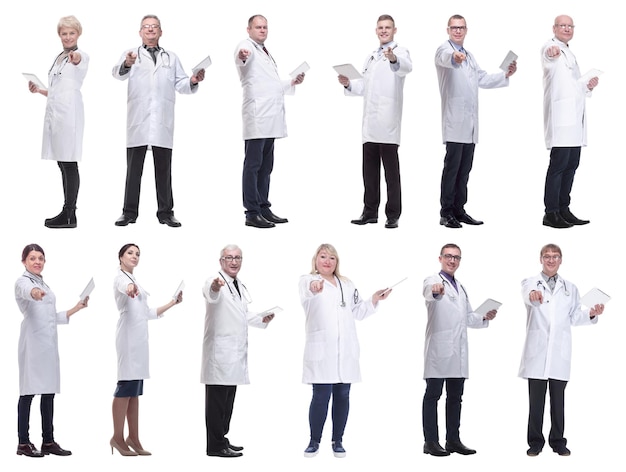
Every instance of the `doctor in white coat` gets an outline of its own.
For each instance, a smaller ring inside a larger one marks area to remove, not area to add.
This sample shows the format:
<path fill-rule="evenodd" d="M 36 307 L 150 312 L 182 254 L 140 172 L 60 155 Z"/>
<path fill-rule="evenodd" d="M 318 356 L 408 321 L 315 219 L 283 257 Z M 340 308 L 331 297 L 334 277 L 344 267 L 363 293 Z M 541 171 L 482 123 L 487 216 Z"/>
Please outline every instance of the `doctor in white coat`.
<path fill-rule="evenodd" d="M 586 98 L 598 84 L 598 77 L 593 77 L 583 84 L 580 80 L 581 73 L 575 56 L 569 47 L 569 41 L 573 38 L 575 26 L 571 17 L 562 15 L 555 18 L 553 29 L 554 37 L 543 46 L 541 51 L 543 72 L 544 98 L 544 130 L 546 146 L 550 151 L 550 161 L 546 176 L 544 196 L 545 214 L 543 220 L 544 225 L 557 228 L 565 228 L 589 223 L 590 221 L 577 218 L 569 209 L 571 191 L 575 174 L 580 161 L 581 147 L 587 145 L 587 121 L 585 107 Z"/>
<path fill-rule="evenodd" d="M 303 364 L 303 383 L 312 384 L 312 398 L 309 410 L 310 441 L 304 453 L 305 457 L 314 457 L 318 452 L 324 425 L 326 420 L 329 402 L 332 395 L 332 449 L 335 457 L 345 457 L 346 452 L 342 444 L 349 408 L 349 395 L 351 384 L 361 380 L 359 363 L 360 349 L 357 336 L 355 320 L 362 320 L 375 312 L 379 301 L 387 298 L 392 289 L 376 291 L 368 301 L 361 298 L 353 282 L 340 274 L 338 253 L 331 244 L 321 244 L 313 256 L 311 273 L 300 278 L 299 287 L 300 299 L 306 315 L 305 326 L 306 337 Z"/>
<path fill-rule="evenodd" d="M 423 453 L 438 456 L 446 456 L 453 452 L 465 455 L 473 454 L 477 452 L 467 447 L 461 442 L 459 433 L 461 410 L 461 404 L 465 379 L 469 377 L 467 328 L 487 328 L 490 320 L 495 319 L 496 313 L 494 309 L 483 315 L 473 312 L 465 287 L 454 277 L 461 260 L 461 249 L 455 244 L 446 244 L 441 249 L 439 259 L 441 266 L 440 272 L 425 279 L 423 289 L 428 316 L 424 349 L 424 378 L 426 382 L 426 389 L 423 401 L 423 428 L 425 440 Z M 439 443 L 437 403 L 442 394 L 444 382 L 446 386 L 446 439 L 445 450 Z"/>
<path fill-rule="evenodd" d="M 563 258 L 561 250 L 556 244 L 547 244 L 541 249 L 540 256 L 542 271 L 539 275 L 522 280 L 522 296 L 527 310 L 526 339 L 519 371 L 519 376 L 528 380 L 529 392 L 529 413 L 527 437 L 529 446 L 528 456 L 538 456 L 546 442 L 542 432 L 546 392 L 549 387 L 551 426 L 549 444 L 556 454 L 566 456 L 570 455 L 564 435 L 564 391 L 570 376 L 571 352 L 571 326 L 596 324 L 598 320 L 597 316 L 603 313 L 605 305 L 597 305 L 591 308 L 581 308 L 577 286 L 557 275 Z"/>
<path fill-rule="evenodd" d="M 207 280 L 203 289 L 203 293 L 206 303 L 206 311 L 202 354 L 201 381 L 205 386 L 205 415 L 207 434 L 206 455 L 229 458 L 242 456 L 243 447 L 231 444 L 226 436 L 229 430 L 236 392 L 237 385 L 249 384 L 247 355 L 248 345 L 248 325 L 259 328 L 265 328 L 274 317 L 273 313 L 261 315 L 248 312 L 248 305 L 251 301 L 247 288 L 237 277 L 242 265 L 242 251 L 237 245 L 228 245 L 221 250 L 219 260 L 221 268 L 216 277 Z"/>
<path fill-rule="evenodd" d="M 57 324 L 68 324 L 71 316 L 87 306 L 88 298 L 79 301 L 71 310 L 56 312 L 56 297 L 48 285 L 43 281 L 42 274 L 46 260 L 44 250 L 38 244 L 28 244 L 22 252 L 22 262 L 25 267 L 25 273 L 15 282 L 15 299 L 24 318 L 21 324 L 18 346 L 19 378 L 20 397 L 18 404 L 18 433 L 19 441 L 16 454 L 31 457 L 41 457 L 46 454 L 51 454 L 63 456 L 71 455 L 71 451 L 62 449 L 54 440 L 53 425 L 54 395 L 60 392 L 60 367 L 58 345 Z M 43 443 L 39 451 L 29 439 L 29 429 L 30 407 L 35 394 L 41 394 L 41 418 Z"/>
<path fill-rule="evenodd" d="M 270 178 L 274 161 L 274 139 L 287 137 L 284 101 L 284 94 L 295 94 L 295 86 L 303 82 L 305 73 L 299 74 L 295 79 L 283 80 L 279 76 L 276 63 L 265 45 L 268 32 L 267 19 L 261 15 L 254 15 L 248 21 L 247 30 L 249 37 L 238 44 L 234 57 L 243 92 L 242 116 L 243 122 L 243 138 L 245 142 L 245 154 L 242 181 L 243 204 L 246 210 L 246 225 L 259 228 L 270 228 L 278 224 L 288 222 L 287 218 L 278 217 L 271 211 L 269 197 Z"/>
<path fill-rule="evenodd" d="M 345 95 L 364 96 L 364 102 L 362 132 L 363 152 L 362 168 L 364 187 L 364 207 L 361 216 L 350 222 L 360 225 L 377 222 L 380 199 L 380 168 L 381 160 L 384 168 L 387 191 L 387 202 L 385 210 L 387 218 L 385 228 L 397 228 L 401 210 L 401 186 L 398 150 L 400 143 L 403 100 L 403 91 L 405 76 L 412 71 L 412 62 L 408 50 L 398 45 L 394 40 L 397 29 L 393 18 L 389 15 L 381 15 L 378 19 L 375 31 L 380 43 L 380 47 L 366 59 L 363 70 L 363 78 L 352 80 L 345 76 L 339 74 L 338 79 L 343 86 Z"/>
<path fill-rule="evenodd" d="M 460 15 L 454 15 L 449 19 L 447 30 L 450 39 L 437 48 L 435 60 L 441 98 L 442 127 L 443 141 L 446 147 L 441 186 L 441 199 L 440 224 L 450 228 L 460 228 L 462 223 L 477 225 L 484 223 L 469 216 L 464 208 L 468 197 L 467 185 L 473 162 L 475 145 L 478 141 L 478 88 L 488 89 L 508 86 L 509 82 L 508 78 L 516 72 L 516 61 L 510 64 L 506 73 L 502 71 L 490 75 L 480 68 L 473 54 L 469 53 L 463 46 L 467 30 L 466 20 Z"/>
<path fill-rule="evenodd" d="M 64 196 L 64 204 L 61 212 L 56 217 L 45 219 L 45 226 L 51 228 L 73 228 L 77 227 L 76 206 L 80 182 L 78 163 L 82 157 L 84 121 L 84 111 L 81 92 L 82 83 L 87 73 L 89 62 L 89 56 L 78 48 L 77 42 L 82 33 L 82 26 L 75 16 L 67 16 L 60 19 L 56 28 L 64 49 L 55 59 L 48 73 L 48 89 L 41 89 L 29 80 L 29 90 L 47 97 L 43 134 L 42 159 L 55 160 L 61 170 Z"/>
<path fill-rule="evenodd" d="M 160 20 L 154 15 L 147 15 L 142 19 L 139 34 L 144 44 L 136 48 L 126 51 L 112 70 L 113 77 L 119 80 L 128 80 L 127 127 L 127 170 L 123 214 L 115 223 L 118 226 L 125 226 L 136 221 L 138 214 L 141 180 L 146 151 L 151 148 L 154 162 L 158 209 L 157 216 L 160 223 L 173 227 L 181 226 L 180 222 L 174 217 L 171 178 L 171 165 L 174 127 L 175 93 L 191 94 L 197 92 L 199 82 L 203 80 L 205 71 L 201 70 L 190 78 L 186 74 L 176 54 L 159 46 L 159 42 L 162 32 Z"/>
<path fill-rule="evenodd" d="M 138 426 L 139 420 L 139 396 L 143 394 L 143 380 L 150 378 L 149 367 L 149 354 L 148 321 L 162 317 L 165 312 L 175 305 L 182 302 L 182 291 L 178 293 L 176 298 L 172 298 L 167 304 L 157 308 L 149 308 L 148 301 L 149 294 L 137 281 L 133 273 L 139 262 L 140 252 L 138 245 L 130 243 L 123 245 L 118 254 L 120 267 L 113 284 L 115 301 L 120 314 L 116 331 L 117 373 L 117 383 L 112 406 L 114 433 L 110 441 L 111 453 L 115 448 L 122 456 L 151 455 L 143 447 L 139 438 Z M 128 436 L 124 438 L 124 425 L 128 422 Z"/>

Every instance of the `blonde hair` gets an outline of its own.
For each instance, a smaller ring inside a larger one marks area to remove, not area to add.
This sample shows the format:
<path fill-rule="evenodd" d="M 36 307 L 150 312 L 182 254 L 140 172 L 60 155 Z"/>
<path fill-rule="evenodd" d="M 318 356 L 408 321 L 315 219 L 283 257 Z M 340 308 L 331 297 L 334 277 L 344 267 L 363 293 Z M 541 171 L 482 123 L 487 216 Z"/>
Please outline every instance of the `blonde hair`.
<path fill-rule="evenodd" d="M 82 26 L 78 19 L 75 16 L 71 15 L 67 16 L 61 18 L 58 23 L 57 28 L 57 33 L 60 34 L 60 30 L 64 27 L 74 29 L 77 31 L 79 36 L 82 34 Z"/>
<path fill-rule="evenodd" d="M 336 267 L 334 273 L 335 276 L 341 279 L 346 279 L 340 275 L 340 260 L 336 249 L 332 245 L 327 243 L 323 243 L 316 250 L 312 259 L 312 265 L 311 274 L 315 274 L 318 273 L 316 266 L 317 257 L 321 251 L 325 251 L 336 259 Z"/>

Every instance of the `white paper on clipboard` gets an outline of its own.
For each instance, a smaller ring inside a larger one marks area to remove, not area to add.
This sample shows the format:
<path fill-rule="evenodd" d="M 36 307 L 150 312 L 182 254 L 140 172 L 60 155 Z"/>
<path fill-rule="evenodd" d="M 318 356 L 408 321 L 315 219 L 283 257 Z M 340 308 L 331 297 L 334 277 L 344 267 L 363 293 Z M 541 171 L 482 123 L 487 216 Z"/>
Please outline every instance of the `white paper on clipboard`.
<path fill-rule="evenodd" d="M 603 71 L 596 69 L 591 69 L 583 75 L 578 79 L 578 82 L 585 84 L 587 84 L 592 78 L 597 77 L 598 77 L 603 74 Z"/>
<path fill-rule="evenodd" d="M 183 282 L 182 280 L 174 293 L 173 297 L 172 295 L 173 300 L 177 300 L 177 299 L 179 295 L 182 291 L 183 290 L 185 285 L 183 279 Z"/>
<path fill-rule="evenodd" d="M 333 68 L 338 74 L 346 77 L 351 80 L 358 79 L 362 78 L 362 76 L 355 67 L 351 64 L 342 64 L 340 65 L 333 66 Z"/>
<path fill-rule="evenodd" d="M 586 294 L 581 298 L 581 304 L 589 308 L 593 308 L 598 304 L 605 304 L 612 298 L 608 294 L 597 288 L 593 288 Z"/>
<path fill-rule="evenodd" d="M 283 311 L 283 310 L 280 306 L 276 306 L 259 313 L 258 312 L 258 317 L 262 319 L 267 316 L 271 314 L 275 315 Z"/>
<path fill-rule="evenodd" d="M 91 293 L 95 287 L 95 283 L 93 277 L 92 277 L 84 289 L 79 296 L 79 301 L 84 301 Z"/>
<path fill-rule="evenodd" d="M 305 61 L 301 64 L 294 70 L 289 74 L 292 79 L 294 79 L 299 75 L 305 73 L 309 70 L 310 70 L 310 67 L 306 61 Z"/>
<path fill-rule="evenodd" d="M 518 57 L 514 52 L 509 50 L 509 51 L 499 67 L 502 70 L 506 73 L 508 70 L 510 64 L 518 59 Z"/>
<path fill-rule="evenodd" d="M 499 302 L 495 300 L 488 298 L 477 308 L 474 312 L 480 315 L 485 316 L 489 311 L 494 310 L 498 310 L 502 304 L 502 303 Z"/>
<path fill-rule="evenodd" d="M 407 277 L 409 276 L 405 277 L 400 280 L 392 285 L 391 285 L 382 293 L 387 293 L 392 289 L 409 278 Z"/>
<path fill-rule="evenodd" d="M 210 56 L 208 56 L 204 59 L 197 65 L 192 69 L 192 74 L 196 76 L 198 72 L 203 69 L 206 70 L 212 63 Z"/>
<path fill-rule="evenodd" d="M 39 89 L 43 90 L 47 90 L 46 86 L 43 83 L 35 74 L 29 73 L 22 73 L 23 76 L 28 80 L 34 83 Z"/>

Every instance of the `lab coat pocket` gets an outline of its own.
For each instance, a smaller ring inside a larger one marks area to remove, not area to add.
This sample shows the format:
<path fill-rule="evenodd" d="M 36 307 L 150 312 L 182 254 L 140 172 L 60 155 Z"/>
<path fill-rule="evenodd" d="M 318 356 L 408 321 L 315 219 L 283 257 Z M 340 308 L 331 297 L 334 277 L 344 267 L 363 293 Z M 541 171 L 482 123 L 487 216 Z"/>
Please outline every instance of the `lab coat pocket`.
<path fill-rule="evenodd" d="M 458 124 L 464 122 L 465 108 L 465 99 L 462 97 L 453 97 L 448 100 L 448 104 L 447 108 L 445 115 L 446 122 Z"/>
<path fill-rule="evenodd" d="M 306 340 L 304 355 L 305 361 L 318 361 L 324 358 L 325 350 L 325 330 L 312 331 L 314 332 L 307 333 Z"/>
<path fill-rule="evenodd" d="M 437 358 L 444 359 L 451 358 L 454 352 L 453 331 L 451 330 L 443 330 L 433 334 L 432 341 L 433 348 Z"/>
<path fill-rule="evenodd" d="M 575 123 L 577 115 L 576 110 L 576 98 L 562 98 L 564 99 L 555 100 L 553 110 L 553 118 L 555 126 L 573 126 Z"/>
<path fill-rule="evenodd" d="M 216 363 L 220 365 L 229 364 L 233 363 L 237 361 L 238 343 L 238 336 L 220 336 L 215 339 L 214 351 Z"/>

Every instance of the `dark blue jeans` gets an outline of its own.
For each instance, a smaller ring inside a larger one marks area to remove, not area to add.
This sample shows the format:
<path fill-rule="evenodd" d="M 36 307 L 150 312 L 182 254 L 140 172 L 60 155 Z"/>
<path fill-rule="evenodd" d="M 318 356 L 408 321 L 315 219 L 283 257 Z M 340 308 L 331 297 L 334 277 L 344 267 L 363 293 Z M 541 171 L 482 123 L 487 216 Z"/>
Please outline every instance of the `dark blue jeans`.
<path fill-rule="evenodd" d="M 573 184 L 575 173 L 579 165 L 581 151 L 581 147 L 553 147 L 550 154 L 550 163 L 547 172 L 545 184 L 544 198 L 545 212 L 554 212 L 564 210 L 568 208 L 570 204 L 570 195 Z"/>
<path fill-rule="evenodd" d="M 464 388 L 464 378 L 430 378 L 426 380 L 426 391 L 424 396 L 422 413 L 423 417 L 423 428 L 425 441 L 439 441 L 437 405 L 438 401 L 442 394 L 444 381 L 446 385 L 446 441 L 460 441 L 459 433 L 462 397 Z"/>
<path fill-rule="evenodd" d="M 349 395 L 351 384 L 313 384 L 313 395 L 309 412 L 309 419 L 311 435 L 311 441 L 321 442 L 322 431 L 327 417 L 328 407 L 331 396 L 333 400 L 332 405 L 332 420 L 333 426 L 332 441 L 342 441 L 343 435 L 347 421 L 349 410 Z"/>
<path fill-rule="evenodd" d="M 270 208 L 269 195 L 270 179 L 274 161 L 274 138 L 268 138 L 264 139 L 253 139 L 245 141 L 245 155 L 242 180 L 243 204 L 246 210 L 246 215 L 252 216 L 261 214 L 262 209 Z"/>
<path fill-rule="evenodd" d="M 43 443 L 54 443 L 53 428 L 54 398 L 55 394 L 41 394 L 40 408 L 42 420 L 42 431 Z M 18 432 L 19 444 L 26 444 L 30 443 L 29 432 L 29 423 L 31 406 L 34 395 L 24 395 L 19 397 L 18 408 Z"/>

